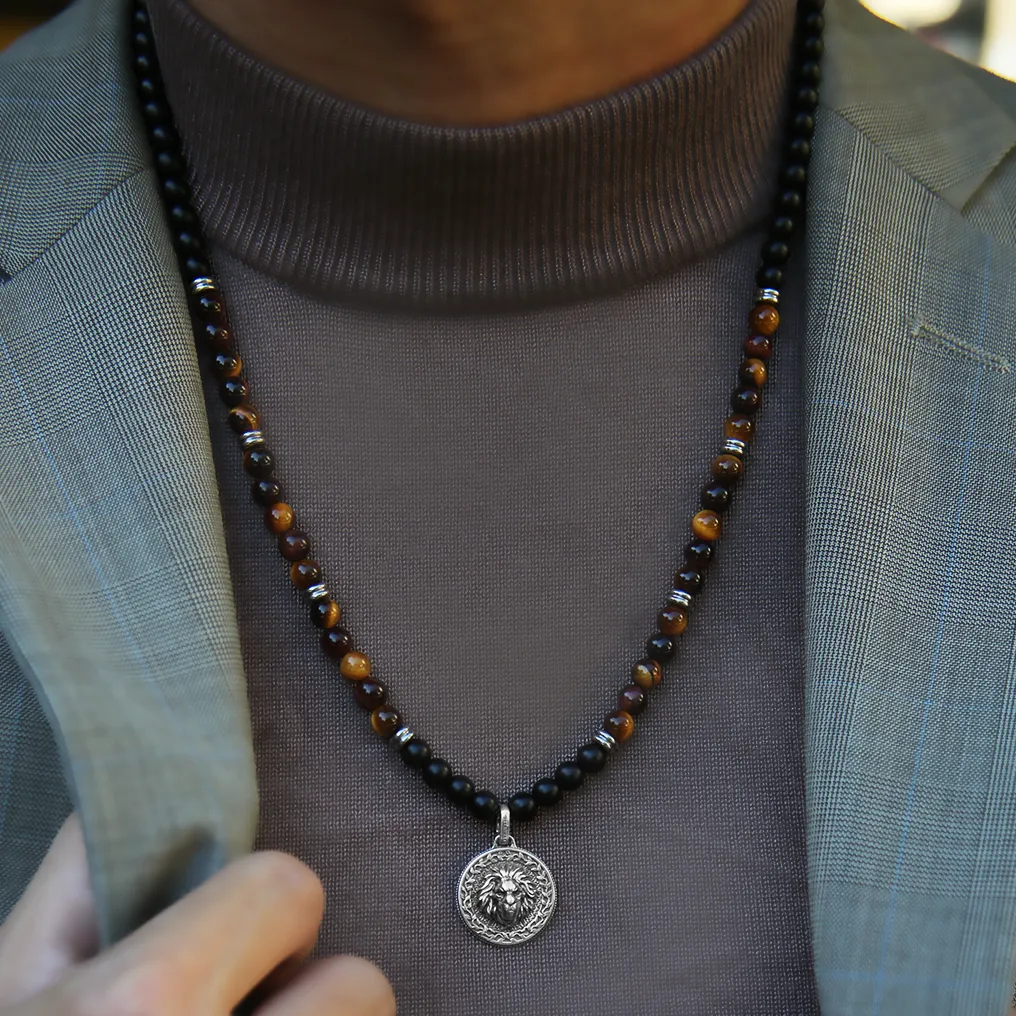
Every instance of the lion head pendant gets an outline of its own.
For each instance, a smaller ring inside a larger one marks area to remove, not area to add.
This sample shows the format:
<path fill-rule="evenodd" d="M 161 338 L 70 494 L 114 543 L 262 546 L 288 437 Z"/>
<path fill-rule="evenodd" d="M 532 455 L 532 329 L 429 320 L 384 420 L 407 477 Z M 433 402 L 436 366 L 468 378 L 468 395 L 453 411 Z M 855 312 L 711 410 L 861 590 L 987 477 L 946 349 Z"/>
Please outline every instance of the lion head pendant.
<path fill-rule="evenodd" d="M 466 925 L 483 940 L 497 945 L 518 945 L 530 940 L 544 928 L 552 916 L 556 906 L 556 887 L 549 869 L 536 855 L 517 847 L 512 838 L 506 846 L 497 845 L 473 858 L 462 873 L 458 888 L 459 910 Z"/>

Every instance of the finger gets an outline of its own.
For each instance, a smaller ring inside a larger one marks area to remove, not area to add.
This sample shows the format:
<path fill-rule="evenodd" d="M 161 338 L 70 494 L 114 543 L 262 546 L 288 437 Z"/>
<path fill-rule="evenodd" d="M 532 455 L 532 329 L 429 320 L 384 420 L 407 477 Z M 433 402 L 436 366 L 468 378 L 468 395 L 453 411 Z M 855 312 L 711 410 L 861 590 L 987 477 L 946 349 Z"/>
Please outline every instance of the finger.
<path fill-rule="evenodd" d="M 355 956 L 341 956 L 316 961 L 307 966 L 288 988 L 256 1010 L 255 1016 L 320 1016 L 326 1012 L 329 1016 L 396 1016 L 396 1002 L 393 990 L 387 978 L 374 964 Z"/>
<path fill-rule="evenodd" d="M 11 1005 L 36 993 L 55 981 L 71 966 L 91 957 L 98 948 L 98 933 L 94 899 L 89 878 L 85 846 L 78 817 L 72 814 L 61 827 L 35 875 L 0 931 L 0 1005 Z"/>
<path fill-rule="evenodd" d="M 268 851 L 248 855 L 230 864 L 96 960 L 89 976 L 101 985 L 123 974 L 128 983 L 141 985 L 138 991 L 174 996 L 182 1011 L 209 1013 L 229 1012 L 267 975 L 290 958 L 304 959 L 313 950 L 324 909 L 324 891 L 315 873 L 291 855 Z"/>

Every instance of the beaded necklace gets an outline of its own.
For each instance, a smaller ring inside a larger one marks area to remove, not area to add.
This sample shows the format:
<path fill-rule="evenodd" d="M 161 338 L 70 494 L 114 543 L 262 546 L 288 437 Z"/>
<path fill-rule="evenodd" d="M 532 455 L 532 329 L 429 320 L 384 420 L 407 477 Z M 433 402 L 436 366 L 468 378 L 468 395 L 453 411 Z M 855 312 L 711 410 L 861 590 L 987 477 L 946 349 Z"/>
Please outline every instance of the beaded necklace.
<path fill-rule="evenodd" d="M 136 0 L 131 13 L 133 57 L 140 103 L 158 182 L 191 311 L 197 346 L 205 353 L 228 411 L 228 424 L 239 437 L 244 471 L 253 479 L 251 493 L 287 564 L 291 584 L 305 593 L 312 623 L 319 629 L 322 650 L 350 686 L 355 702 L 369 713 L 372 731 L 395 746 L 401 759 L 431 787 L 459 807 L 497 828 L 493 846 L 474 857 L 461 874 L 457 894 L 459 913 L 472 932 L 493 945 L 514 945 L 530 940 L 543 929 L 556 911 L 557 887 L 549 869 L 536 855 L 517 846 L 511 828 L 560 803 L 564 795 L 604 768 L 609 756 L 632 735 L 636 724 L 687 626 L 688 613 L 723 530 L 722 518 L 745 467 L 779 320 L 779 296 L 791 238 L 803 209 L 821 72 L 824 0 L 798 0 L 791 108 L 775 206 L 755 281 L 758 288 L 742 347 L 744 354 L 723 426 L 724 440 L 691 521 L 692 535 L 642 657 L 632 665 L 629 681 L 600 728 L 550 775 L 504 802 L 435 755 L 427 742 L 412 730 L 389 700 L 388 688 L 373 674 L 371 660 L 356 648 L 349 632 L 338 624 L 343 612 L 324 582 L 321 564 L 312 557 L 309 535 L 296 526 L 295 512 L 276 477 L 276 459 L 266 446 L 260 412 L 253 406 L 221 293 L 213 275 L 191 196 L 180 140 L 165 95 L 145 4 Z"/>

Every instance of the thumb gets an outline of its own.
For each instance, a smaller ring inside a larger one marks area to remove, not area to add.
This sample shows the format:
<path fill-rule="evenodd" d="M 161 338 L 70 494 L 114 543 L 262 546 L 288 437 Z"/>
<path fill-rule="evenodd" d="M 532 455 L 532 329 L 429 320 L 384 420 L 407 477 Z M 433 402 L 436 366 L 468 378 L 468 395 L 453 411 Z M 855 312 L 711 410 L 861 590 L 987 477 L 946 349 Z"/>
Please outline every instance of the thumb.
<path fill-rule="evenodd" d="M 0 1006 L 13 1004 L 28 998 L 59 979 L 67 968 L 94 955 L 98 948 L 98 935 L 94 899 L 89 879 L 84 841 L 77 816 L 72 814 L 64 823 L 25 892 L 0 929 Z"/>

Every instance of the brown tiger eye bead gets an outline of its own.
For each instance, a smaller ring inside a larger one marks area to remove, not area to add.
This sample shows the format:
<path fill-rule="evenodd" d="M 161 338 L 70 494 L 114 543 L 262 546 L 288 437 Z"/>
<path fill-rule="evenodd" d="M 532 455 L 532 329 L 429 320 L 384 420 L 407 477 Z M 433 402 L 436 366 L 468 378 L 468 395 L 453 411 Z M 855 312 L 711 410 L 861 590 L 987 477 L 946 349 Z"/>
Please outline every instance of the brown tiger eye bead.
<path fill-rule="evenodd" d="M 310 548 L 310 542 L 308 537 L 302 530 L 292 529 L 279 536 L 278 544 L 281 555 L 288 561 L 296 562 L 308 556 Z"/>
<path fill-rule="evenodd" d="M 259 504 L 265 507 L 269 507 L 284 500 L 282 486 L 276 481 L 269 478 L 257 479 L 251 486 L 251 496 Z"/>
<path fill-rule="evenodd" d="M 742 382 L 747 385 L 752 385 L 757 388 L 761 388 L 765 384 L 767 377 L 767 369 L 765 364 L 761 359 L 755 358 L 747 358 L 741 364 L 739 370 L 739 377 Z"/>
<path fill-rule="evenodd" d="M 634 729 L 634 720 L 631 714 L 625 710 L 619 709 L 618 711 L 607 716 L 604 723 L 604 730 L 619 743 L 627 740 L 631 735 Z"/>
<path fill-rule="evenodd" d="M 631 685 L 620 692 L 618 700 L 619 710 L 626 712 L 632 716 L 638 716 L 645 707 L 647 700 L 646 690 L 636 685 Z"/>
<path fill-rule="evenodd" d="M 743 464 L 741 459 L 734 455 L 728 454 L 720 454 L 711 465 L 711 475 L 728 486 L 739 479 L 742 473 Z"/>
<path fill-rule="evenodd" d="M 632 668 L 631 675 L 634 683 L 648 690 L 659 684 L 662 677 L 662 668 L 659 662 L 651 658 L 645 658 L 635 663 Z"/>
<path fill-rule="evenodd" d="M 294 513 L 292 507 L 284 502 L 278 502 L 267 508 L 264 514 L 265 525 L 276 534 L 280 534 L 292 528 L 294 520 Z"/>
<path fill-rule="evenodd" d="M 224 327 L 226 323 L 226 316 L 224 307 L 214 290 L 206 291 L 194 298 L 193 305 L 196 316 L 204 322 L 214 323 Z"/>
<path fill-rule="evenodd" d="M 772 336 L 779 325 L 779 313 L 774 305 L 766 303 L 759 303 L 751 311 L 749 317 L 749 324 L 753 331 L 766 337 Z"/>
<path fill-rule="evenodd" d="M 687 627 L 687 611 L 682 607 L 676 604 L 668 604 L 659 614 L 657 620 L 659 630 L 664 634 L 670 636 L 681 635 Z"/>
<path fill-rule="evenodd" d="M 342 659 L 340 665 L 340 673 L 349 680 L 358 681 L 370 676 L 371 670 L 371 664 L 369 658 L 362 653 L 354 651 L 346 654 Z"/>
<path fill-rule="evenodd" d="M 248 384 L 244 378 L 240 377 L 227 378 L 220 383 L 219 390 L 220 399 L 229 407 L 235 407 L 246 402 L 250 393 Z"/>
<path fill-rule="evenodd" d="M 751 440 L 754 430 L 754 426 L 751 418 L 738 414 L 734 414 L 726 419 L 724 425 L 724 433 L 727 438 L 738 439 L 746 442 Z"/>
<path fill-rule="evenodd" d="M 334 660 L 339 661 L 354 648 L 352 638 L 346 630 L 338 627 L 333 627 L 323 632 L 320 641 L 325 655 Z"/>
<path fill-rule="evenodd" d="M 772 352 L 772 342 L 769 337 L 762 335 L 749 335 L 744 341 L 743 346 L 743 350 L 746 356 L 757 358 L 764 360 L 768 360 Z"/>
<path fill-rule="evenodd" d="M 259 478 L 270 478 L 274 469 L 275 463 L 270 452 L 263 445 L 250 447 L 244 452 L 243 461 L 243 468 L 249 475 Z"/>
<path fill-rule="evenodd" d="M 260 429 L 260 420 L 257 412 L 254 407 L 248 404 L 241 404 L 231 408 L 228 415 L 228 421 L 231 428 L 235 433 L 240 434 Z"/>
<path fill-rule="evenodd" d="M 380 736 L 386 739 L 390 738 L 402 725 L 401 715 L 394 709 L 388 706 L 381 706 L 373 710 L 370 721 L 373 730 Z"/>
<path fill-rule="evenodd" d="M 291 581 L 296 588 L 304 590 L 321 581 L 322 573 L 318 562 L 310 558 L 306 558 L 295 562 L 291 565 L 290 572 Z"/>
<path fill-rule="evenodd" d="M 353 698 L 360 707 L 372 711 L 385 704 L 387 696 L 387 689 L 381 682 L 368 678 L 353 685 Z"/>
<path fill-rule="evenodd" d="M 699 512 L 692 518 L 692 529 L 696 536 L 705 540 L 715 540 L 720 536 L 722 529 L 721 517 L 715 512 L 707 509 Z"/>
<path fill-rule="evenodd" d="M 234 352 L 219 352 L 215 356 L 212 362 L 213 369 L 219 379 L 239 376 L 242 371 L 242 361 L 238 354 Z"/>
<path fill-rule="evenodd" d="M 232 347 L 232 334 L 228 328 L 214 323 L 208 322 L 199 325 L 196 330 L 203 344 L 208 348 L 217 352 L 229 351 Z"/>
<path fill-rule="evenodd" d="M 324 629 L 329 629 L 336 625 L 341 617 L 341 607 L 332 599 L 318 599 L 312 604 L 311 611 L 312 620 L 316 627 Z"/>

